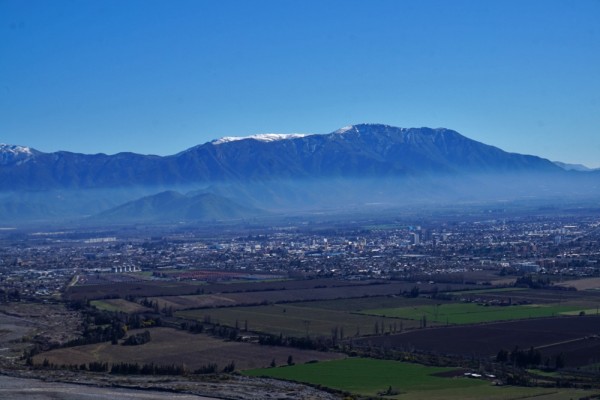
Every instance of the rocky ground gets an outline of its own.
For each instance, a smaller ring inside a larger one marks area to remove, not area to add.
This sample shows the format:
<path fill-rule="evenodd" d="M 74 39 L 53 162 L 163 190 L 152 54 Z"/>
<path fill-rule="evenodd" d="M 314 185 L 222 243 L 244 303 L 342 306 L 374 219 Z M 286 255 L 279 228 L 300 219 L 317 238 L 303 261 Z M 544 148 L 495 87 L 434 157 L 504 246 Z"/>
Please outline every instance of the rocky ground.
<path fill-rule="evenodd" d="M 8 398 L 18 400 L 33 400 L 59 399 L 64 400 L 87 399 L 99 400 L 110 399 L 195 399 L 199 400 L 212 399 L 245 399 L 250 400 L 257 399 L 298 400 L 302 399 L 329 400 L 339 399 L 339 396 L 318 390 L 309 386 L 269 379 L 244 377 L 237 375 L 219 375 L 207 377 L 191 377 L 117 376 L 106 374 L 83 373 L 64 371 L 10 371 L 8 375 L 0 375 L 0 398 Z"/>

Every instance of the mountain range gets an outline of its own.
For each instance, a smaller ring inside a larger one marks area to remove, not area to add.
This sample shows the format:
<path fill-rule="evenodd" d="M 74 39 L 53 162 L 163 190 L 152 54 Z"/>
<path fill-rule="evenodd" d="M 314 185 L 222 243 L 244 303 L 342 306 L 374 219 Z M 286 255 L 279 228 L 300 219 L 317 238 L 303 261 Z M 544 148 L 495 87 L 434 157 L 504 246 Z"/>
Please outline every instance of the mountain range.
<path fill-rule="evenodd" d="M 24 146 L 0 145 L 0 216 L 4 220 L 30 220 L 83 217 L 152 220 L 196 220 L 242 218 L 260 214 L 260 210 L 281 211 L 338 208 L 342 205 L 355 207 L 373 203 L 384 203 L 390 206 L 413 202 L 484 201 L 534 196 L 550 199 L 559 196 L 592 197 L 597 195 L 600 173 L 553 162 L 536 156 L 511 153 L 467 138 L 450 129 L 400 128 L 378 124 L 361 124 L 346 127 L 325 135 L 279 134 L 256 135 L 244 138 L 227 137 L 193 147 L 174 155 L 164 157 L 129 153 L 89 155 L 67 152 L 44 153 Z"/>

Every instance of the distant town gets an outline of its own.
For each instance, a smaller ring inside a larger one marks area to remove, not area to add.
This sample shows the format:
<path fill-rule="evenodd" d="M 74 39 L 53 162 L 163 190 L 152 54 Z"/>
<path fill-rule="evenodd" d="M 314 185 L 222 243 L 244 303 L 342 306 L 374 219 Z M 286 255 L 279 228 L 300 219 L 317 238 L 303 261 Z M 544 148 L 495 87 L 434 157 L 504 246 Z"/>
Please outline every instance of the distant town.
<path fill-rule="evenodd" d="M 506 276 L 538 272 L 556 281 L 600 275 L 600 220 L 594 217 L 572 216 L 557 218 L 524 216 L 515 218 L 421 223 L 366 221 L 351 223 L 326 223 L 304 222 L 296 226 L 284 226 L 223 229 L 217 234 L 189 229 L 170 229 L 161 235 L 127 230 L 108 233 L 102 230 L 70 231 L 2 231 L 0 242 L 0 279 L 4 296 L 35 297 L 56 296 L 68 285 L 91 285 L 99 283 L 143 280 L 224 282 L 228 281 L 300 278 L 336 278 L 346 280 L 405 280 L 424 283 L 433 282 L 460 282 L 485 283 L 490 274 Z"/>

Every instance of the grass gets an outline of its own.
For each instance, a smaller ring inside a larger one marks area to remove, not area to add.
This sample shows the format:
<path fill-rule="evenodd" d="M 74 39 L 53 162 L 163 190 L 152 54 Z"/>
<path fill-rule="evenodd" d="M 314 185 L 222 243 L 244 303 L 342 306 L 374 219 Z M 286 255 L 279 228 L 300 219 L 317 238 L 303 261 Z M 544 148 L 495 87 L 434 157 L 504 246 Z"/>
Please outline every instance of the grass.
<path fill-rule="evenodd" d="M 504 306 L 485 306 L 472 303 L 452 303 L 448 304 L 393 308 L 362 310 L 364 314 L 407 319 L 414 320 L 421 320 L 424 316 L 429 324 L 431 322 L 453 324 L 468 324 L 511 320 L 555 316 L 568 312 L 579 312 L 581 309 L 573 305 L 526 305 Z"/>
<path fill-rule="evenodd" d="M 545 371 L 537 369 L 530 369 L 529 372 L 531 372 L 535 374 L 540 376 L 549 377 L 553 378 L 558 377 L 561 375 L 559 372 L 555 371 Z"/>
<path fill-rule="evenodd" d="M 581 367 L 582 370 L 592 372 L 600 372 L 600 363 L 592 363 L 594 364 L 589 364 Z"/>
<path fill-rule="evenodd" d="M 377 396 L 391 386 L 398 394 L 384 398 L 413 400 L 420 399 L 437 400 L 448 399 L 457 400 L 486 399 L 503 400 L 537 398 L 559 400 L 589 396 L 592 392 L 549 388 L 535 388 L 494 386 L 489 381 L 467 378 L 461 376 L 452 378 L 435 376 L 436 373 L 451 371 L 453 368 L 431 367 L 394 361 L 363 358 L 350 358 L 348 359 L 306 364 L 285 367 L 260 369 L 245 371 L 244 375 L 255 376 L 264 376 L 313 384 L 365 396 Z"/>
<path fill-rule="evenodd" d="M 317 384 L 336 389 L 364 395 L 375 395 L 379 392 L 386 390 L 389 386 L 401 392 L 420 390 L 434 390 L 454 388 L 464 388 L 485 385 L 484 381 L 462 378 L 444 378 L 431 375 L 437 373 L 451 371 L 452 368 L 433 367 L 387 360 L 379 360 L 364 358 L 348 358 L 350 359 L 299 365 L 288 367 L 245 371 L 248 376 L 267 376 L 276 378 Z"/>

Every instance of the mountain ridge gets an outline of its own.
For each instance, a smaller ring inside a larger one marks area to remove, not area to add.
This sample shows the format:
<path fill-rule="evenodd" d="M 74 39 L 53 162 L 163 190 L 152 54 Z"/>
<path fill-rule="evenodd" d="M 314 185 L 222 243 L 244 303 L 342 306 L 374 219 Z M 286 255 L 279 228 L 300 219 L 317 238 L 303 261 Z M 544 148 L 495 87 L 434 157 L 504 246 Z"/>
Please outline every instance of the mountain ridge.
<path fill-rule="evenodd" d="M 328 208 L 337 203 L 342 207 L 361 207 L 365 204 L 402 204 L 409 202 L 491 201 L 495 199 L 583 197 L 592 198 L 600 194 L 600 171 L 583 172 L 569 171 L 544 158 L 509 152 L 468 138 L 453 130 L 444 128 L 401 128 L 380 124 L 358 124 L 344 127 L 328 134 L 266 134 L 207 142 L 169 156 L 144 155 L 127 152 L 108 155 L 102 153 L 89 155 L 67 152 L 43 153 L 31 148 L 6 146 L 7 161 L 0 167 L 0 217 L 7 219 L 48 217 L 98 215 L 105 211 L 169 190 L 182 192 L 199 191 L 209 192 L 242 206 L 258 209 L 289 211 Z M 189 199 L 172 200 L 180 208 L 190 210 Z M 147 205 L 150 214 L 158 212 L 150 198 L 141 202 Z M 213 213 L 223 219 L 226 213 L 214 207 Z M 183 215 L 173 211 L 172 218 L 181 219 Z M 164 214 L 169 216 L 171 206 L 165 206 Z M 135 206 L 128 211 L 135 215 Z M 195 207 L 202 209 L 201 201 Z M 85 199 L 84 207 L 79 199 Z"/>

